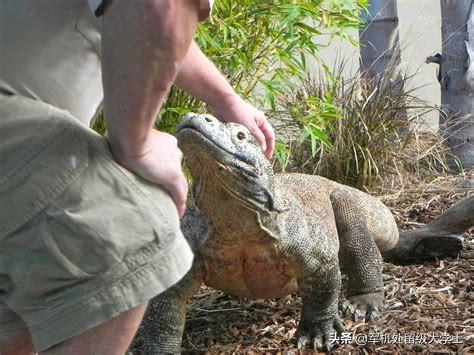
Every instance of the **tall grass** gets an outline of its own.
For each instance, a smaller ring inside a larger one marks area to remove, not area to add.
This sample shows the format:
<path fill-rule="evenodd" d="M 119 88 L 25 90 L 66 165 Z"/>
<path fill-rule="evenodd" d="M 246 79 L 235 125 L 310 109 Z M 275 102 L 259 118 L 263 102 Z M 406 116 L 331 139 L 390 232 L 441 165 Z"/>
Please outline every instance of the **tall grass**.
<path fill-rule="evenodd" d="M 364 75 L 357 75 L 349 79 L 344 78 L 343 72 L 345 64 L 343 61 L 332 70 L 324 66 L 325 75 L 305 78 L 302 86 L 286 96 L 284 105 L 286 114 L 281 129 L 299 133 L 299 139 L 290 139 L 290 149 L 285 162 L 280 159 L 283 168 L 290 171 L 303 171 L 307 173 L 321 175 L 336 181 L 363 189 L 369 189 L 392 180 L 394 175 L 401 183 L 408 173 L 412 175 L 435 176 L 441 171 L 448 170 L 446 159 L 447 153 L 441 137 L 436 134 L 419 133 L 417 129 L 426 114 L 437 109 L 417 98 L 415 94 L 416 89 L 399 90 L 399 84 L 408 89 L 413 75 L 402 76 L 403 83 L 391 81 L 397 68 L 394 64 L 389 65 L 385 74 L 368 80 Z M 315 128 L 324 139 L 308 134 L 308 126 Z"/>

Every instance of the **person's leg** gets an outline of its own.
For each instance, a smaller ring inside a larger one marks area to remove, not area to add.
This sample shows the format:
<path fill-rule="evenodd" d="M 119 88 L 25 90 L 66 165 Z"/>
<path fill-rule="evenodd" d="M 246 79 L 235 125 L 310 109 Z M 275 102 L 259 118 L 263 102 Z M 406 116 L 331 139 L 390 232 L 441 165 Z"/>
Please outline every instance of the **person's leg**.
<path fill-rule="evenodd" d="M 143 304 L 119 315 L 113 319 L 98 326 L 90 329 L 64 342 L 57 345 L 41 354 L 55 355 L 66 354 L 105 354 L 122 354 L 126 351 L 132 340 L 139 326 L 147 305 Z M 22 329 L 0 334 L 0 355 L 30 355 L 35 353 L 33 345 L 31 341 L 30 335 L 27 329 Z"/>
<path fill-rule="evenodd" d="M 35 352 L 30 336 L 28 329 L 22 329 L 6 332 L 0 333 L 0 355 L 27 355 L 34 354 Z"/>
<path fill-rule="evenodd" d="M 72 354 L 78 355 L 99 354 L 105 355 L 124 354 L 129 346 L 139 326 L 144 313 L 146 309 L 147 304 L 143 304 L 119 315 L 113 319 L 93 328 L 92 328 L 39 354 L 51 355 Z"/>

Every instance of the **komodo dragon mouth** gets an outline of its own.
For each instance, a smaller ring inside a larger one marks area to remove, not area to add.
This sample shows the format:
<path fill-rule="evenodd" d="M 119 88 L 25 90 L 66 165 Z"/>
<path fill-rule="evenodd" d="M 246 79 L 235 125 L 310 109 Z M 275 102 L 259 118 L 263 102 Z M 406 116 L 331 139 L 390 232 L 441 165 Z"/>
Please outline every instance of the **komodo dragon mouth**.
<path fill-rule="evenodd" d="M 226 190 L 229 195 L 221 199 L 240 201 L 246 205 L 251 205 L 253 209 L 269 211 L 274 210 L 284 210 L 284 208 L 277 208 L 273 188 L 273 172 L 258 143 L 246 127 L 235 123 L 221 123 L 214 116 L 189 114 L 180 122 L 177 132 L 178 145 L 183 152 L 190 172 L 195 182 L 195 189 L 200 191 L 204 189 L 208 191 L 207 196 L 213 196 L 214 201 L 220 195 L 216 190 Z"/>
<path fill-rule="evenodd" d="M 213 165 L 218 165 L 221 170 L 225 170 L 229 173 L 238 177 L 239 181 L 243 179 L 251 183 L 254 183 L 265 174 L 261 161 L 264 160 L 263 154 L 258 150 L 260 149 L 255 139 L 245 127 L 234 123 L 224 124 L 217 121 L 217 119 L 209 115 L 196 116 L 190 115 L 183 120 L 179 126 L 176 134 L 179 146 L 187 158 L 187 161 L 198 160 L 208 168 Z M 199 175 L 197 168 L 190 167 L 192 175 Z M 240 139 L 236 137 L 245 137 Z"/>
<path fill-rule="evenodd" d="M 227 152 L 227 153 L 232 155 L 235 154 L 222 145 L 217 142 L 210 136 L 208 132 L 203 132 L 201 131 L 196 127 L 190 124 L 180 126 L 177 131 L 177 135 L 182 134 L 186 134 L 187 130 L 189 132 L 194 132 L 191 134 L 198 136 L 204 141 L 206 141 L 208 145 L 209 144 L 216 146 L 219 150 Z"/>

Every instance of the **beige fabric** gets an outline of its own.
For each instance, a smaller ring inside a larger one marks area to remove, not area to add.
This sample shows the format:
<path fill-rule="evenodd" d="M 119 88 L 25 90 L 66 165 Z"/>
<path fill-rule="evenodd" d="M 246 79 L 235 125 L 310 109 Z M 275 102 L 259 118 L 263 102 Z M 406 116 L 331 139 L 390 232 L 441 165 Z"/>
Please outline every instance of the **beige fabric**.
<path fill-rule="evenodd" d="M 103 95 L 101 77 L 100 50 L 100 32 L 101 20 L 95 17 L 90 10 L 86 0 L 0 0 L 0 88 L 15 93 L 46 102 L 66 110 L 87 126 L 102 102 Z"/>
<path fill-rule="evenodd" d="M 41 351 L 108 320 L 123 312 L 143 303 L 177 282 L 191 267 L 192 253 L 180 230 L 176 207 L 166 190 L 136 176 L 115 163 L 103 138 L 79 123 L 65 111 L 24 97 L 0 95 L 0 334 L 27 326 L 37 350 Z"/>

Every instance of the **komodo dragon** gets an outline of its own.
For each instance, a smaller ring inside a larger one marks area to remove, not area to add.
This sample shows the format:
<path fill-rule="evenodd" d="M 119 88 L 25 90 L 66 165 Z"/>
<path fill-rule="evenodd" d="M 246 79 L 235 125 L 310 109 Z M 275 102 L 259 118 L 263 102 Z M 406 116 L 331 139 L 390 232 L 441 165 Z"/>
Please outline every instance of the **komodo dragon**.
<path fill-rule="evenodd" d="M 304 347 L 307 340 L 312 341 L 314 347 L 329 350 L 330 333 L 343 331 L 343 326 L 338 316 L 338 301 L 341 283 L 340 268 L 348 274 L 346 295 L 349 309 L 353 315 L 364 315 L 369 320 L 376 316 L 383 304 L 382 259 L 380 252 L 388 251 L 396 245 L 399 238 L 398 230 L 391 212 L 377 199 L 356 189 L 336 183 L 322 177 L 300 174 L 275 174 L 260 149 L 257 142 L 245 127 L 234 123 L 222 124 L 213 116 L 191 114 L 184 118 L 179 127 L 177 137 L 193 179 L 194 205 L 189 206 L 181 223 L 183 232 L 195 253 L 193 267 L 180 282 L 151 301 L 138 336 L 144 340 L 145 353 L 179 353 L 185 321 L 187 300 L 198 291 L 202 283 L 235 295 L 250 298 L 270 298 L 282 296 L 298 291 L 303 301 L 301 318 L 296 335 L 299 349 Z"/>

